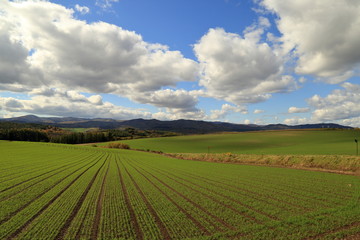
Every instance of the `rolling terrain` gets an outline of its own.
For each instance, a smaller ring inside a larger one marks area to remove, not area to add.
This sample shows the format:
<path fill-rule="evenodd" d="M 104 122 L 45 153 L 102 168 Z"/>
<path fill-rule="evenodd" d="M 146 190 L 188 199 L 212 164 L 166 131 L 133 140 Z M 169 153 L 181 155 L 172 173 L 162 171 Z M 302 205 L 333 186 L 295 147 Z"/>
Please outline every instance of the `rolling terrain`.
<path fill-rule="evenodd" d="M 179 119 L 181 120 L 167 121 L 162 121 L 154 119 L 142 119 L 122 120 L 95 118 L 97 119 L 90 119 L 70 117 L 39 117 L 32 115 L 18 117 L 1 119 L 0 122 L 32 123 L 50 125 L 63 128 L 93 128 L 108 129 L 125 128 L 129 127 L 141 130 L 147 130 L 166 131 L 187 134 L 198 134 L 222 132 L 240 132 L 249 131 L 272 130 L 306 129 L 332 128 L 343 129 L 353 129 L 349 127 L 336 124 L 328 123 L 311 124 L 290 126 L 282 124 L 259 125 L 249 124 L 250 125 L 242 124 L 238 124 L 222 122 L 213 122 L 189 120 Z"/>
<path fill-rule="evenodd" d="M 143 152 L 55 144 L 0 141 L 0 146 L 2 153 L 0 175 L 0 239 L 7 239 L 189 239 L 335 239 L 360 233 L 360 178 L 353 176 L 279 168 L 225 164 L 180 160 Z"/>
<path fill-rule="evenodd" d="M 122 142 L 129 144 L 131 148 L 137 149 L 161 151 L 168 153 L 226 153 L 228 152 L 240 154 L 316 154 L 329 155 L 333 154 L 338 155 L 356 155 L 356 149 L 355 138 L 360 139 L 360 131 L 356 130 L 284 130 L 280 131 L 263 131 L 221 134 L 211 134 L 201 135 L 181 136 L 160 138 L 138 139 L 123 141 Z"/>

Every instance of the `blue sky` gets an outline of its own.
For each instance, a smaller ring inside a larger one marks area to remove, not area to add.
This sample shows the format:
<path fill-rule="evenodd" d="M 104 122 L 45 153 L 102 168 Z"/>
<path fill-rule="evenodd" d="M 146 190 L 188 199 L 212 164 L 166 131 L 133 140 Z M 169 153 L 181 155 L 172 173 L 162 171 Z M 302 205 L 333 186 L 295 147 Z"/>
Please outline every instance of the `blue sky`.
<path fill-rule="evenodd" d="M 198 1 L 158 0 L 154 1 L 138 0 L 56 1 L 13 1 L 0 0 L 0 99 L 0 118 L 32 114 L 43 116 L 108 117 L 117 119 L 150 118 L 169 120 L 185 118 L 212 121 L 227 121 L 237 123 L 267 124 L 271 123 L 300 124 L 319 122 L 331 122 L 360 127 L 360 66 L 360 15 L 360 3 L 348 0 L 341 4 L 334 0 L 296 0 L 286 3 L 280 0 L 230 0 Z"/>

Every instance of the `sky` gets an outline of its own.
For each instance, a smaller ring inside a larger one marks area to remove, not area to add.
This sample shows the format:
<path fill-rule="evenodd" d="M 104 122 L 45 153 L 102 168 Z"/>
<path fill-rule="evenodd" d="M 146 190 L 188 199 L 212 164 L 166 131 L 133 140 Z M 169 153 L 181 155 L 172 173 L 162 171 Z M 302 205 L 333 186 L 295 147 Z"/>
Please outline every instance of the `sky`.
<path fill-rule="evenodd" d="M 360 128 L 360 0 L 294 0 L 290 1 L 276 0 L 96 0 L 11 1 L 0 0 L 0 119 L 31 114 L 42 116 L 65 116 L 89 118 L 112 118 L 122 120 L 138 118 L 166 120 L 187 119 L 229 122 L 243 124 L 286 124 L 291 125 L 326 122 L 337 123 Z"/>

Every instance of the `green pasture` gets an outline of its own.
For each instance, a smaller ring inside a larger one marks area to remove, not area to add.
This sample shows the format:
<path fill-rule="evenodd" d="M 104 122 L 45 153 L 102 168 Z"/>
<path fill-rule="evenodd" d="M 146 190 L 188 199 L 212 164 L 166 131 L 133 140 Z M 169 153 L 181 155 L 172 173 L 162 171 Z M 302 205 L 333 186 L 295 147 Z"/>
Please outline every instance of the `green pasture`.
<path fill-rule="evenodd" d="M 242 154 L 307 154 L 336 155 L 356 155 L 356 147 L 355 138 L 360 138 L 360 131 L 356 130 L 285 130 L 283 131 L 262 131 L 252 132 L 230 133 L 182 136 L 170 137 L 127 140 L 122 142 L 129 144 L 131 148 L 136 149 L 159 151 L 171 153 L 226 153 L 228 152 Z"/>
<path fill-rule="evenodd" d="M 360 179 L 354 176 L 271 167 L 237 165 L 175 159 L 156 154 L 136 151 L 56 144 L 0 141 L 1 156 L 0 161 L 0 239 L 207 239 L 340 239 L 351 235 L 354 240 L 360 235 Z"/>
<path fill-rule="evenodd" d="M 62 129 L 72 132 L 81 133 L 81 132 L 83 133 L 89 131 L 95 131 L 99 129 L 97 128 L 62 128 Z"/>

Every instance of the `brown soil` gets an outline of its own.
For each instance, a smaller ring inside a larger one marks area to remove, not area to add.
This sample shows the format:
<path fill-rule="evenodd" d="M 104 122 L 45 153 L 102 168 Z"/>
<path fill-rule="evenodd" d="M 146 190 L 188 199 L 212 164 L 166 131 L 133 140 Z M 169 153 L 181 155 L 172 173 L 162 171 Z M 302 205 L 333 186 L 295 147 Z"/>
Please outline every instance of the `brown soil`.
<path fill-rule="evenodd" d="M 176 176 L 177 179 L 168 176 L 169 175 L 163 174 L 164 175 L 170 179 L 176 182 L 181 185 L 185 186 L 193 191 L 203 195 L 204 196 L 209 199 L 219 204 L 248 219 L 258 224 L 262 224 L 264 223 L 252 216 L 247 215 L 238 210 L 231 206 L 222 202 L 215 198 L 213 196 L 200 191 L 177 180 L 178 179 L 182 179 L 181 180 L 190 184 L 206 190 L 206 192 L 210 192 L 214 194 L 230 200 L 246 208 L 250 209 L 255 212 L 256 212 L 261 215 L 263 215 L 273 220 L 279 220 L 278 218 L 265 213 L 253 208 L 250 206 L 234 199 L 228 196 L 226 196 L 222 194 L 209 189 L 198 185 L 180 177 Z"/>
<path fill-rule="evenodd" d="M 137 220 L 135 212 L 131 204 L 129 197 L 128 192 L 125 185 L 118 163 L 118 161 L 116 161 L 116 162 L 118 173 L 120 180 L 121 187 L 124 194 L 125 199 L 125 203 L 130 214 L 130 220 L 135 230 L 136 238 L 137 239 L 144 239 L 143 233 L 141 229 Z"/>
<path fill-rule="evenodd" d="M 360 221 L 357 221 L 352 223 L 341 227 L 334 229 L 330 231 L 326 232 L 316 235 L 309 237 L 304 240 L 307 240 L 320 239 L 330 234 L 333 234 L 341 231 L 350 229 L 355 227 L 359 227 L 360 225 Z M 358 239 L 360 239 L 355 237 L 360 237 L 360 234 L 355 234 L 357 235 L 348 236 L 350 237 L 344 239 L 348 240 Z"/>
<path fill-rule="evenodd" d="M 63 239 L 74 218 L 75 218 L 81 207 L 85 199 L 93 184 L 101 169 L 104 165 L 107 159 L 107 157 L 105 160 L 99 168 L 91 180 L 82 194 L 80 198 L 76 204 L 70 215 L 67 219 L 55 238 L 56 239 Z"/>
<path fill-rule="evenodd" d="M 232 230 L 236 230 L 235 228 L 224 221 L 215 215 L 211 213 L 203 207 L 200 205 L 196 203 L 187 197 L 170 186 L 152 174 L 148 172 L 146 172 L 162 184 L 171 190 L 175 193 L 183 198 L 188 202 L 195 206 L 195 207 L 199 209 L 215 220 L 215 221 L 219 223 L 228 229 Z M 218 226 L 213 224 L 213 222 L 211 222 L 214 227 L 218 231 L 222 231 Z"/>
<path fill-rule="evenodd" d="M 11 213 L 5 218 L 4 219 L 0 220 L 0 225 L 6 222 L 12 218 L 14 216 L 24 209 L 32 203 L 41 197 L 59 184 L 67 178 L 72 175 L 76 172 L 88 165 L 92 163 L 89 163 L 77 169 L 72 172 L 59 180 L 54 184 L 45 190 L 45 191 L 38 195 L 33 199 L 28 202 L 19 208 L 15 211 Z M 92 166 L 96 164 L 96 163 L 92 165 Z"/>
<path fill-rule="evenodd" d="M 81 173 L 74 179 L 65 187 L 56 195 L 45 205 L 34 215 L 20 227 L 14 232 L 9 236 L 8 235 L 7 239 L 16 239 L 18 235 L 30 225 L 32 221 L 33 221 L 39 216 L 54 202 L 69 188 L 86 172 L 97 163 L 98 162 L 96 162 Z"/>
<path fill-rule="evenodd" d="M 94 220 L 91 233 L 91 239 L 96 239 L 98 238 L 99 228 L 102 212 L 102 208 L 103 200 L 105 192 L 106 177 L 107 177 L 110 164 L 110 162 L 108 162 L 108 166 L 107 167 L 106 172 L 103 178 L 100 191 L 97 202 L 95 219 Z M 91 186 L 93 183 L 92 181 Z M 95 177 L 96 179 L 96 176 Z"/>
<path fill-rule="evenodd" d="M 155 220 L 155 222 L 158 226 L 164 240 L 165 239 L 171 239 L 170 235 L 164 224 L 146 197 L 144 193 L 131 175 L 125 167 L 125 170 L 129 176 L 135 187 L 139 193 L 144 202 L 148 209 L 151 214 Z"/>
<path fill-rule="evenodd" d="M 172 199 L 152 181 L 137 169 L 134 166 L 134 169 L 146 179 L 150 183 L 157 189 L 173 204 L 191 220 L 197 228 L 201 230 L 204 235 L 210 235 L 210 234 L 206 228 L 190 214 L 183 208 L 177 203 Z"/>

